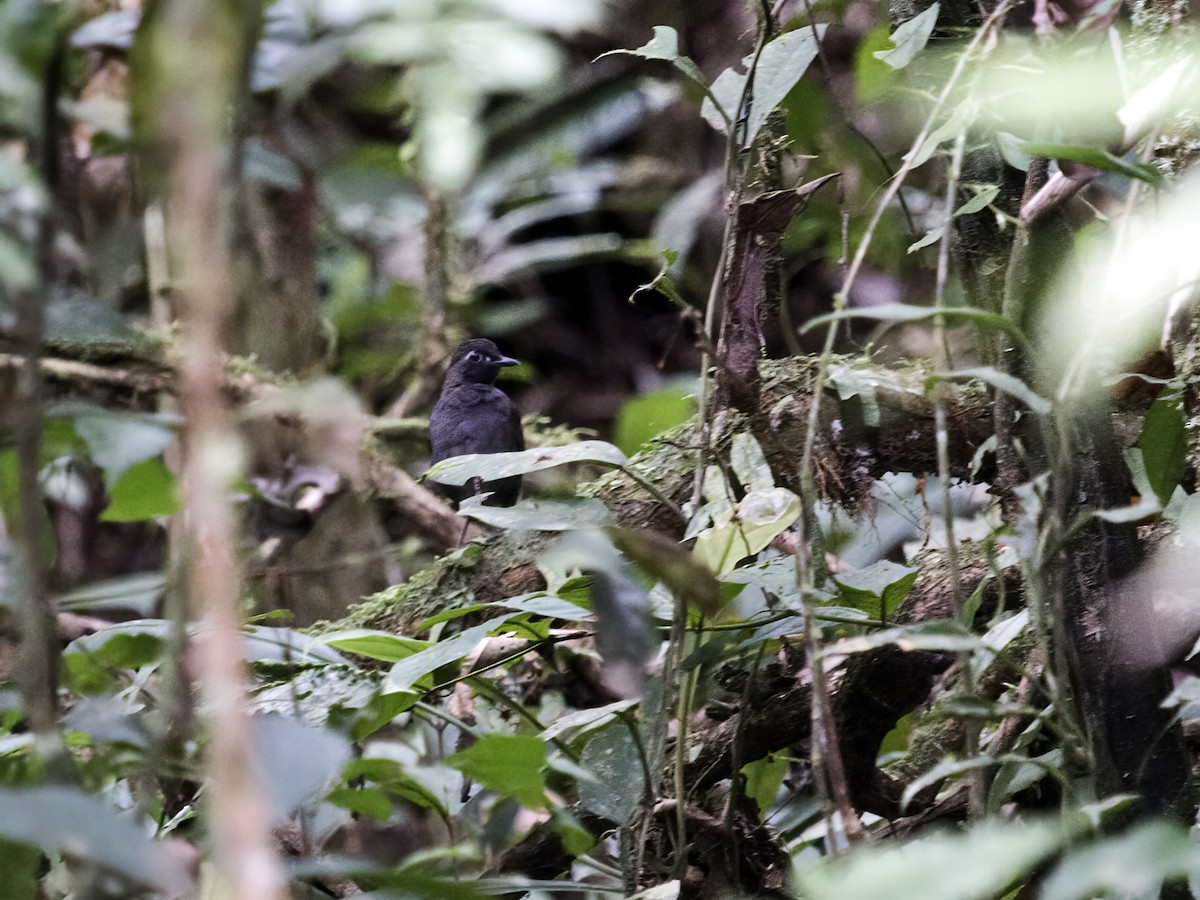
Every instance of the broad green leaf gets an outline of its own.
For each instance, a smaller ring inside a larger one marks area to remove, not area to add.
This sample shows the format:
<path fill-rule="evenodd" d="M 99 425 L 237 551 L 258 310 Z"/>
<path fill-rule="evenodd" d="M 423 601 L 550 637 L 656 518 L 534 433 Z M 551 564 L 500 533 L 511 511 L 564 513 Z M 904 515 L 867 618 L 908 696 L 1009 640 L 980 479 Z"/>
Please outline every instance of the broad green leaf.
<path fill-rule="evenodd" d="M 1145 182 L 1154 186 L 1160 186 L 1164 183 L 1162 174 L 1151 165 L 1139 163 L 1129 163 L 1105 150 L 1089 146 L 1048 143 L 1025 142 L 1020 145 L 1022 150 L 1032 156 L 1071 161 Z"/>
<path fill-rule="evenodd" d="M 922 143 L 910 149 L 904 156 L 911 169 L 916 169 L 930 159 L 941 144 L 957 137 L 962 131 L 970 126 L 973 118 L 973 108 L 965 103 L 954 108 L 948 120 L 927 134 Z"/>
<path fill-rule="evenodd" d="M 650 60 L 663 60 L 671 62 L 686 76 L 701 86 L 709 94 L 709 84 L 694 61 L 687 56 L 679 53 L 677 31 L 669 26 L 658 25 L 653 28 L 654 36 L 650 41 L 635 50 L 623 49 L 612 50 L 600 55 L 597 59 L 610 55 L 624 54 L 637 56 Z M 725 107 L 723 111 L 732 111 Z"/>
<path fill-rule="evenodd" d="M 593 773 L 595 781 L 581 781 L 578 786 L 581 802 L 584 807 L 619 823 L 628 822 L 639 803 L 646 788 L 641 755 L 625 723 L 614 723 L 591 738 L 586 745 L 581 756 L 581 763 Z"/>
<path fill-rule="evenodd" d="M 614 425 L 614 442 L 625 454 L 633 454 L 645 446 L 654 438 L 665 431 L 687 421 L 695 414 L 697 406 L 692 392 L 673 388 L 666 388 L 633 397 L 623 404 Z"/>
<path fill-rule="evenodd" d="M 708 615 L 715 614 L 720 603 L 720 588 L 711 571 L 698 564 L 693 556 L 677 542 L 649 530 L 614 528 L 607 531 L 615 547 L 645 572 L 663 583 L 673 595 L 681 597 Z"/>
<path fill-rule="evenodd" d="M 256 715 L 252 720 L 254 732 L 252 765 L 259 783 L 264 786 L 266 798 L 273 821 L 279 824 L 304 805 L 318 799 L 338 781 L 344 767 L 352 757 L 351 745 L 345 738 L 328 729 L 310 726 L 292 717 L 276 714 Z"/>
<path fill-rule="evenodd" d="M 319 640 L 331 647 L 386 662 L 397 662 L 431 646 L 430 642 L 413 638 L 407 638 L 387 632 L 367 629 L 352 629 L 322 636 Z"/>
<path fill-rule="evenodd" d="M 854 60 L 854 78 L 857 95 L 862 102 L 869 104 L 881 99 L 897 81 L 894 70 L 878 58 L 877 53 L 888 51 L 894 46 L 886 25 L 881 25 L 867 33 L 860 41 Z"/>
<path fill-rule="evenodd" d="M 925 10 L 909 19 L 897 27 L 891 38 L 894 48 L 875 52 L 874 56 L 895 69 L 901 69 L 908 65 L 925 46 L 935 26 L 940 8 L 940 4 L 935 2 Z"/>
<path fill-rule="evenodd" d="M 122 474 L 134 464 L 159 456 L 174 439 L 173 421 L 167 418 L 145 414 L 121 414 L 95 407 L 76 407 L 72 405 L 53 409 L 49 413 L 73 418 L 76 432 L 86 443 L 93 461 L 104 471 L 106 482 L 111 490 Z"/>
<path fill-rule="evenodd" d="M 446 764 L 474 780 L 484 787 L 515 799 L 527 809 L 541 810 L 547 807 L 542 773 L 546 766 L 546 744 L 537 736 L 491 734 L 481 738 L 471 746 L 446 758 Z"/>
<path fill-rule="evenodd" d="M 360 815 L 366 815 L 380 821 L 387 821 L 395 809 L 392 801 L 385 792 L 376 788 L 339 788 L 329 792 L 325 799 L 329 802 Z"/>
<path fill-rule="evenodd" d="M 920 775 L 907 785 L 901 797 L 900 805 L 902 810 L 921 792 L 949 778 L 957 777 L 996 765 L 996 760 L 988 755 L 980 755 L 964 760 L 949 757 L 943 759 L 930 769 Z"/>
<path fill-rule="evenodd" d="M 1029 788 L 1045 778 L 1053 768 L 1062 768 L 1065 757 L 1062 749 L 1056 749 L 1036 757 L 1021 761 L 1015 760 L 1008 760 L 1001 763 L 988 788 L 987 808 L 995 813 L 1016 794 Z"/>
<path fill-rule="evenodd" d="M 736 515 L 731 521 L 705 529 L 697 535 L 693 551 L 697 559 L 718 576 L 733 570 L 739 560 L 763 550 L 771 541 L 794 523 L 800 516 L 800 502 L 796 495 L 784 488 L 774 488 L 769 491 L 754 491 L 747 493 L 737 505 Z"/>
<path fill-rule="evenodd" d="M 1139 823 L 1126 832 L 1068 852 L 1045 880 L 1038 895 L 1041 900 L 1086 900 L 1093 897 L 1150 898 L 1158 897 L 1163 882 L 1197 875 L 1200 871 L 1200 843 L 1182 827 L 1165 821 Z"/>
<path fill-rule="evenodd" d="M 491 454 L 471 454 L 449 458 L 433 465 L 426 473 L 425 478 L 444 484 L 462 486 L 477 476 L 486 481 L 530 473 L 570 463 L 595 463 L 611 467 L 623 467 L 629 460 L 615 445 L 602 441 L 590 440 L 561 446 Z"/>
<path fill-rule="evenodd" d="M 152 458 L 135 463 L 127 468 L 110 488 L 108 505 L 99 516 L 100 520 L 114 522 L 147 521 L 174 514 L 180 509 L 180 500 L 174 476 L 160 458 Z"/>
<path fill-rule="evenodd" d="M 1183 397 L 1180 391 L 1168 388 L 1161 393 L 1151 406 L 1144 419 L 1140 443 L 1146 478 L 1159 504 L 1165 506 L 1169 501 L 1183 474 L 1187 459 L 1186 417 L 1183 404 Z"/>
<path fill-rule="evenodd" d="M 1178 60 L 1159 74 L 1148 84 L 1135 92 L 1116 115 L 1124 127 L 1124 146 L 1131 147 L 1152 129 L 1157 127 L 1171 115 L 1171 105 L 1177 102 L 1178 89 L 1187 70 L 1194 67 L 1194 57 Z"/>
<path fill-rule="evenodd" d="M 851 607 L 864 611 L 874 618 L 886 621 L 909 593 L 918 575 L 918 571 L 886 560 L 882 560 L 867 567 L 835 576 L 834 580 L 839 588 L 839 592 Z"/>
<path fill-rule="evenodd" d="M 462 659 L 500 623 L 493 620 L 475 626 L 430 646 L 397 662 L 389 673 L 386 684 L 387 691 L 412 691 L 419 680 L 445 665 Z"/>
<path fill-rule="evenodd" d="M 763 48 L 754 71 L 751 104 L 748 114 L 743 146 L 751 145 L 773 112 L 797 83 L 818 55 L 818 43 L 828 25 L 820 24 L 815 26 L 802 26 L 782 34 L 767 43 Z"/>
<path fill-rule="evenodd" d="M 543 730 L 541 734 L 542 738 L 548 741 L 561 736 L 569 735 L 572 739 L 577 736 L 607 725 L 613 721 L 620 712 L 630 709 L 636 705 L 637 701 L 633 699 L 624 699 L 604 706 L 578 710 L 561 716 Z"/>
<path fill-rule="evenodd" d="M 75 859 L 88 861 L 107 871 L 115 873 L 133 884 L 169 895 L 180 895 L 189 891 L 191 881 L 184 864 L 163 845 L 149 838 L 150 823 L 131 813 L 117 813 L 108 802 L 75 788 L 61 787 L 36 787 L 21 789 L 0 789 L 0 837 L 16 843 L 37 847 L 50 854 L 68 854 Z"/>
<path fill-rule="evenodd" d="M 746 777 L 743 789 L 745 796 L 754 800 L 761 815 L 765 816 L 767 812 L 773 804 L 792 763 L 787 753 L 768 754 L 768 755 L 745 765 L 740 772 Z"/>
<path fill-rule="evenodd" d="M 867 845 L 836 859 L 796 871 L 804 896 L 817 900 L 957 900 L 1004 896 L 1014 883 L 1034 872 L 1044 861 L 1053 856 L 1070 836 L 1070 830 L 1054 821 L 1023 820 L 1008 822 L 989 821 L 960 832 L 949 831 L 899 843 Z"/>

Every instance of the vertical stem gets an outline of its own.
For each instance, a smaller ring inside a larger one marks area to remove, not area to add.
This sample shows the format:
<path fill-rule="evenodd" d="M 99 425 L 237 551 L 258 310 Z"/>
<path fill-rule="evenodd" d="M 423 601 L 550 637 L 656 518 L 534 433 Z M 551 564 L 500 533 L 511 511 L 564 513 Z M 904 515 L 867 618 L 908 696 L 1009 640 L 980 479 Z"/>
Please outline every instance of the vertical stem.
<path fill-rule="evenodd" d="M 235 517 L 228 491 L 240 468 L 242 451 L 222 393 L 225 333 L 235 314 L 235 289 L 230 274 L 227 180 L 231 150 L 229 113 L 237 92 L 243 59 L 251 48 L 242 8 L 231 1 L 205 3 L 200 0 L 167 0 L 154 46 L 163 77 L 160 120 L 170 162 L 167 183 L 168 238 L 179 280 L 179 308 L 185 341 L 179 367 L 179 399 L 183 416 L 182 513 L 187 549 L 187 591 L 201 625 L 196 642 L 196 672 L 207 702 L 209 826 L 216 845 L 217 861 L 232 896 L 243 900 L 270 900 L 284 897 L 284 875 L 272 845 L 268 812 L 252 768 L 253 728 L 246 711 L 247 675 L 242 657 L 239 613 L 240 573 L 235 551 Z"/>
<path fill-rule="evenodd" d="M 955 615 L 961 617 L 964 600 L 959 574 L 958 548 L 954 530 L 954 513 L 950 484 L 949 443 L 944 384 L 939 383 L 933 387 L 937 463 L 942 503 L 942 512 Z M 951 155 L 946 187 L 944 228 L 939 247 L 935 286 L 935 306 L 940 309 L 945 307 L 945 288 L 949 271 L 949 247 L 966 139 L 965 129 L 957 137 Z M 982 769 L 974 769 L 969 774 L 970 812 L 973 817 L 980 818 L 985 814 L 986 772 Z M 937 368 L 945 370 L 952 365 L 944 319 L 940 315 L 934 318 L 935 342 L 938 352 Z M 968 718 L 964 722 L 963 753 L 966 759 L 973 759 L 979 752 L 979 727 Z M 973 694 L 975 686 L 972 674 L 972 651 L 962 651 L 958 657 L 963 694 Z"/>
<path fill-rule="evenodd" d="M 40 147 L 43 177 L 47 194 L 47 208 L 41 211 L 36 240 L 37 285 L 15 292 L 15 337 L 24 359 L 17 377 L 16 445 L 18 512 L 12 541 L 14 582 L 21 634 L 18 679 L 28 723 L 37 740 L 38 748 L 53 768 L 61 758 L 62 746 L 57 733 L 57 635 L 48 590 L 43 549 L 47 533 L 47 521 L 39 477 L 42 422 L 41 346 L 44 328 L 44 306 L 54 281 L 55 205 L 58 187 L 58 124 L 57 107 L 61 78 L 62 50 L 60 45 L 50 54 L 43 80 Z"/>

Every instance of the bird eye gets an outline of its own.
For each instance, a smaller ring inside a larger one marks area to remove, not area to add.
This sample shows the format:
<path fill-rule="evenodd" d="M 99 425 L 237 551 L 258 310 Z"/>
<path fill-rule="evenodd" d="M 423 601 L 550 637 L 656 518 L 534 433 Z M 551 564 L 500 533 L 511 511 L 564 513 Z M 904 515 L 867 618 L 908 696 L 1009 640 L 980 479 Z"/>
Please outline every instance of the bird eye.
<path fill-rule="evenodd" d="M 481 360 L 481 355 L 479 352 L 472 350 L 467 355 L 466 359 L 471 362 L 477 362 Z"/>

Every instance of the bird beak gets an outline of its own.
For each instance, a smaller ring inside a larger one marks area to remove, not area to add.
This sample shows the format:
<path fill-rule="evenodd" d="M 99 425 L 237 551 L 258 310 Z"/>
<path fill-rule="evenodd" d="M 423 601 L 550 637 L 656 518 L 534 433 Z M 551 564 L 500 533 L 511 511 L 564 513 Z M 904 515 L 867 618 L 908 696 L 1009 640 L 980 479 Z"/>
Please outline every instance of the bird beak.
<path fill-rule="evenodd" d="M 502 356 L 495 360 L 495 364 L 501 367 L 507 367 L 520 365 L 519 361 L 513 358 Z"/>

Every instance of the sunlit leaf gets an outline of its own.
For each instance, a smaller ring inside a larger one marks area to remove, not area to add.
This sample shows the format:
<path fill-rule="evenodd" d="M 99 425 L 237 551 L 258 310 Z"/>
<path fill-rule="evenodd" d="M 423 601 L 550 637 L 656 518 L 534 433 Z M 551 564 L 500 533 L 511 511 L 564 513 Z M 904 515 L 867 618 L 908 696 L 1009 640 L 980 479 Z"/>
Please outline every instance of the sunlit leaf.
<path fill-rule="evenodd" d="M 908 65 L 925 46 L 934 29 L 940 9 L 940 3 L 934 2 L 928 8 L 899 25 L 891 37 L 894 48 L 875 52 L 874 56 L 895 69 L 901 69 Z"/>
<path fill-rule="evenodd" d="M 1157 186 L 1163 183 L 1162 175 L 1158 170 L 1147 164 L 1127 162 L 1105 150 L 1090 146 L 1078 145 L 1025 142 L 1021 146 L 1022 150 L 1032 156 L 1046 157 L 1051 159 L 1072 161 L 1106 171 L 1113 172 Z"/>
<path fill-rule="evenodd" d="M 530 473 L 570 463 L 595 463 L 618 468 L 628 462 L 626 456 L 615 446 L 604 441 L 590 440 L 561 446 L 491 454 L 471 454 L 449 458 L 437 463 L 428 470 L 425 477 L 439 483 L 461 486 L 477 476 L 486 481 Z"/>
<path fill-rule="evenodd" d="M 802 26 L 782 34 L 767 43 L 763 48 L 754 71 L 751 106 L 748 114 L 743 146 L 750 146 L 764 126 L 770 116 L 805 73 L 818 54 L 818 43 L 828 26 L 823 23 L 813 26 Z"/>
<path fill-rule="evenodd" d="M 387 632 L 364 629 L 355 629 L 324 635 L 319 639 L 324 643 L 335 648 L 385 662 L 396 662 L 430 646 L 429 642 L 413 638 L 409 638 Z"/>

